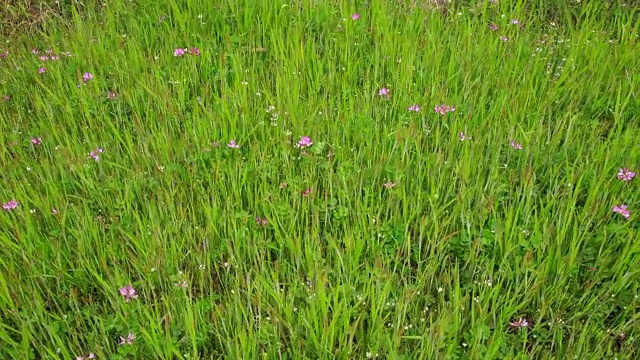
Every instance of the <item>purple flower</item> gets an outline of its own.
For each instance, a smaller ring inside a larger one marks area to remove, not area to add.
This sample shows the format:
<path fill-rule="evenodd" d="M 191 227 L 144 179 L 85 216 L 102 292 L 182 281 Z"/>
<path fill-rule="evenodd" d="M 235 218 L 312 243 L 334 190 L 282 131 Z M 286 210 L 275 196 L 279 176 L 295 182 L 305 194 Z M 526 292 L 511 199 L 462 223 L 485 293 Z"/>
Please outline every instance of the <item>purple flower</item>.
<path fill-rule="evenodd" d="M 506 36 L 501 36 L 499 37 L 501 41 L 506 42 L 510 39 Z"/>
<path fill-rule="evenodd" d="M 463 141 L 472 140 L 472 137 L 465 135 L 465 133 L 464 132 L 460 132 L 459 137 L 460 141 Z"/>
<path fill-rule="evenodd" d="M 520 142 L 514 141 L 516 140 L 511 140 L 510 142 L 510 146 L 515 149 L 517 150 L 521 150 L 523 148 Z"/>
<path fill-rule="evenodd" d="M 54 53 L 53 49 L 48 49 L 44 52 L 48 55 L 50 55 Z"/>
<path fill-rule="evenodd" d="M 128 284 L 120 289 L 119 291 L 121 295 L 125 298 L 125 302 L 127 302 L 127 303 L 132 299 L 137 299 L 138 297 L 136 290 L 135 290 L 131 284 Z"/>
<path fill-rule="evenodd" d="M 40 137 L 36 138 L 31 138 L 31 143 L 35 145 L 41 145 L 42 143 L 42 138 Z"/>
<path fill-rule="evenodd" d="M 351 17 L 351 19 L 355 21 L 356 20 L 360 19 L 361 15 L 358 13 L 354 13 Z"/>
<path fill-rule="evenodd" d="M 415 105 L 411 105 L 408 109 L 409 111 L 418 112 L 420 111 L 420 105 L 414 104 Z"/>
<path fill-rule="evenodd" d="M 312 191 L 312 189 L 310 188 L 308 188 L 303 191 L 302 191 L 301 195 L 305 197 L 310 195 Z"/>
<path fill-rule="evenodd" d="M 95 160 L 96 162 L 100 160 L 100 158 L 99 153 L 100 155 L 103 151 L 103 149 L 99 147 L 89 153 L 89 156 Z"/>
<path fill-rule="evenodd" d="M 627 182 L 632 180 L 636 175 L 636 173 L 631 171 L 627 168 L 620 168 L 618 173 L 617 175 L 618 179 L 622 180 Z"/>
<path fill-rule="evenodd" d="M 93 74 L 89 72 L 85 72 L 83 75 L 83 82 L 87 82 L 93 79 L 94 78 Z"/>
<path fill-rule="evenodd" d="M 390 95 L 390 90 L 388 88 L 384 87 L 379 90 L 378 95 L 379 96 L 387 97 L 387 99 Z"/>
<path fill-rule="evenodd" d="M 0 50 L 0 58 L 7 58 L 9 54 L 9 51 L 7 50 Z"/>
<path fill-rule="evenodd" d="M 266 218 L 256 217 L 255 218 L 256 224 L 259 226 L 264 226 L 268 225 L 268 222 Z"/>
<path fill-rule="evenodd" d="M 39 54 L 39 49 L 35 48 L 30 51 L 34 54 Z"/>
<path fill-rule="evenodd" d="M 174 51 L 174 56 L 177 57 L 183 57 L 181 56 L 185 55 L 185 49 L 180 48 L 176 48 Z"/>
<path fill-rule="evenodd" d="M 240 145 L 236 143 L 236 141 L 235 140 L 231 140 L 229 144 L 226 145 L 230 148 L 240 148 Z"/>
<path fill-rule="evenodd" d="M 42 55 L 38 58 L 42 61 L 46 61 L 50 58 L 49 57 L 45 55 Z"/>
<path fill-rule="evenodd" d="M 107 90 L 106 98 L 110 100 L 114 100 L 117 99 L 118 96 L 116 92 L 109 90 L 108 92 Z"/>
<path fill-rule="evenodd" d="M 496 31 L 498 30 L 498 26 L 496 24 L 490 23 L 492 24 L 488 24 L 490 25 L 488 26 L 491 31 Z"/>
<path fill-rule="evenodd" d="M 526 318 L 520 318 L 519 319 L 511 322 L 508 324 L 512 327 L 519 329 L 530 326 Z"/>
<path fill-rule="evenodd" d="M 517 25 L 518 23 L 519 25 L 519 20 L 515 18 L 511 20 L 511 24 Z"/>
<path fill-rule="evenodd" d="M 190 55 L 199 56 L 200 56 L 200 50 L 196 47 L 192 47 L 189 51 Z"/>
<path fill-rule="evenodd" d="M 627 208 L 627 205 L 620 205 L 618 206 L 614 206 L 612 209 L 612 211 L 619 214 L 628 219 L 629 217 L 630 219 L 630 212 Z"/>
<path fill-rule="evenodd" d="M 19 205 L 20 203 L 13 199 L 8 202 L 3 204 L 2 206 L 4 210 L 9 211 L 16 209 Z"/>
<path fill-rule="evenodd" d="M 96 357 L 97 356 L 93 353 L 90 353 L 87 358 L 90 359 L 95 359 Z"/>
<path fill-rule="evenodd" d="M 132 345 L 136 337 L 133 333 L 130 332 L 127 336 L 126 338 L 120 337 L 121 340 L 120 343 L 121 346 L 128 345 Z"/>
<path fill-rule="evenodd" d="M 55 61 L 56 61 L 60 58 L 56 55 L 51 55 L 49 59 Z"/>
<path fill-rule="evenodd" d="M 452 106 L 442 104 L 434 107 L 434 112 L 443 115 L 447 114 L 445 113 L 453 112 L 455 111 L 455 107 L 450 107 Z"/>
<path fill-rule="evenodd" d="M 46 68 L 42 67 L 40 67 L 38 72 L 41 74 L 44 74 L 46 72 Z"/>
<path fill-rule="evenodd" d="M 304 148 L 309 147 L 313 145 L 313 142 L 310 137 L 304 136 L 297 142 L 297 147 L 302 148 Z"/>

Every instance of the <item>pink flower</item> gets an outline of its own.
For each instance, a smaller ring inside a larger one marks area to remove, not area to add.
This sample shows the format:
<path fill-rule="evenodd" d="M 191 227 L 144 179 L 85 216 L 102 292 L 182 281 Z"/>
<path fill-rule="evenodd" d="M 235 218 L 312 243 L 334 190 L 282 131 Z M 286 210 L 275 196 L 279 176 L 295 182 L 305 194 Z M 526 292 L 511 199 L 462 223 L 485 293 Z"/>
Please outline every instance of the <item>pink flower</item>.
<path fill-rule="evenodd" d="M 186 280 L 184 280 L 179 282 L 174 284 L 174 285 L 178 287 L 187 288 L 188 286 L 188 284 Z"/>
<path fill-rule="evenodd" d="M 528 327 L 529 325 L 527 319 L 523 318 L 519 318 L 518 320 L 510 322 L 509 325 L 515 328 L 520 329 L 524 327 Z"/>
<path fill-rule="evenodd" d="M 489 23 L 489 29 L 492 31 L 496 31 L 498 30 L 498 26 L 495 24 L 491 23 L 490 25 Z"/>
<path fill-rule="evenodd" d="M 618 173 L 617 175 L 618 179 L 622 180 L 627 182 L 632 180 L 636 175 L 636 173 L 631 171 L 627 168 L 620 168 Z"/>
<path fill-rule="evenodd" d="M 59 59 L 60 58 L 56 55 L 51 55 L 50 57 L 50 61 L 51 60 L 55 61 Z"/>
<path fill-rule="evenodd" d="M 136 337 L 133 333 L 130 332 L 127 336 L 126 338 L 120 337 L 121 340 L 120 343 L 121 346 L 128 345 L 132 345 Z"/>
<path fill-rule="evenodd" d="M 510 39 L 506 36 L 501 36 L 499 37 L 501 41 L 506 42 Z"/>
<path fill-rule="evenodd" d="M 442 104 L 434 107 L 434 112 L 443 115 L 447 114 L 445 113 L 453 112 L 455 111 L 455 107 L 450 107 L 452 106 Z"/>
<path fill-rule="evenodd" d="M 300 194 L 305 197 L 310 195 L 312 191 L 311 187 L 306 189 Z"/>
<path fill-rule="evenodd" d="M 0 50 L 0 58 L 7 58 L 9 54 L 9 51 L 7 50 Z"/>
<path fill-rule="evenodd" d="M 379 90 L 378 95 L 379 96 L 388 97 L 386 98 L 390 97 L 390 90 L 388 88 L 384 87 Z"/>
<path fill-rule="evenodd" d="M 103 149 L 99 147 L 89 153 L 89 156 L 95 160 L 97 163 L 100 159 L 99 153 L 100 155 L 103 151 Z"/>
<path fill-rule="evenodd" d="M 351 17 L 351 19 L 355 21 L 356 20 L 360 19 L 361 15 L 358 13 L 354 13 Z"/>
<path fill-rule="evenodd" d="M 34 54 L 39 54 L 39 49 L 35 48 L 30 51 Z"/>
<path fill-rule="evenodd" d="M 46 68 L 42 67 L 40 67 L 38 72 L 41 74 L 44 74 L 46 72 Z"/>
<path fill-rule="evenodd" d="M 268 225 L 268 222 L 266 218 L 256 217 L 255 220 L 257 225 L 260 226 L 264 226 Z"/>
<path fill-rule="evenodd" d="M 83 82 L 87 82 L 93 79 L 94 78 L 93 74 L 89 72 L 85 72 L 83 75 Z"/>
<path fill-rule="evenodd" d="M 627 219 L 630 218 L 630 212 L 627 208 L 627 205 L 621 205 L 617 206 L 614 206 L 612 209 L 613 212 L 620 214 Z"/>
<path fill-rule="evenodd" d="M 460 132 L 459 137 L 460 141 L 463 141 L 472 140 L 472 137 L 465 135 L 465 133 L 464 132 Z"/>
<path fill-rule="evenodd" d="M 200 56 L 200 50 L 196 47 L 194 47 L 189 50 L 189 52 L 190 54 L 196 56 Z"/>
<path fill-rule="evenodd" d="M 235 140 L 231 140 L 229 144 L 226 145 L 230 148 L 240 148 L 240 145 L 236 143 L 236 141 Z"/>
<path fill-rule="evenodd" d="M 515 18 L 511 20 L 511 24 L 519 24 L 519 20 Z"/>
<path fill-rule="evenodd" d="M 186 54 L 185 49 L 180 48 L 176 48 L 174 51 L 174 56 L 177 57 L 181 57 Z"/>
<path fill-rule="evenodd" d="M 521 150 L 523 148 L 521 144 L 521 143 L 518 142 L 514 140 L 511 140 L 510 142 L 510 146 L 515 149 L 517 150 Z"/>
<path fill-rule="evenodd" d="M 90 353 L 87 358 L 90 359 L 95 359 L 96 357 L 97 356 L 93 353 Z"/>
<path fill-rule="evenodd" d="M 310 137 L 304 136 L 297 142 L 297 147 L 302 148 L 304 148 L 309 147 L 313 145 L 313 142 Z"/>
<path fill-rule="evenodd" d="M 109 90 L 108 92 L 107 90 L 106 98 L 110 100 L 114 100 L 117 99 L 118 96 L 116 92 Z"/>
<path fill-rule="evenodd" d="M 125 302 L 127 302 L 127 303 L 132 299 L 137 299 L 138 297 L 136 290 L 135 290 L 131 284 L 128 284 L 120 289 L 119 291 L 121 295 L 125 298 Z"/>
<path fill-rule="evenodd" d="M 54 207 L 51 208 L 51 213 L 54 215 L 58 214 L 58 210 Z"/>
<path fill-rule="evenodd" d="M 4 210 L 9 211 L 16 209 L 19 205 L 20 203 L 13 199 L 8 202 L 3 204 L 2 206 Z"/>
<path fill-rule="evenodd" d="M 42 138 L 38 137 L 39 138 L 33 138 L 31 139 L 31 143 L 35 145 L 41 145 L 42 143 Z"/>
<path fill-rule="evenodd" d="M 414 104 L 416 105 L 411 105 L 408 109 L 409 111 L 418 112 L 420 111 L 420 105 Z"/>
<path fill-rule="evenodd" d="M 45 55 L 42 55 L 38 58 L 42 61 L 46 61 L 50 58 L 49 57 Z"/>

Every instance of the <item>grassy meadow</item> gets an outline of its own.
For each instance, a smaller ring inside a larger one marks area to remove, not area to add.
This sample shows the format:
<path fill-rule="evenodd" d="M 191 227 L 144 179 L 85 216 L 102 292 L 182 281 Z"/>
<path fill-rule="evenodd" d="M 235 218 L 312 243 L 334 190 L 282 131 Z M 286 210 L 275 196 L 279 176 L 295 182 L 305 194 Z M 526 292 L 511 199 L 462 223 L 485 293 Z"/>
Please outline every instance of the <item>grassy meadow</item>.
<path fill-rule="evenodd" d="M 116 0 L 103 2 L 62 1 L 27 26 L 11 29 L 6 18 L 0 30 L 0 237 L 0 359 L 640 359 L 640 178 L 633 178 L 640 169 L 640 8 L 631 1 L 457 1 L 438 6 L 427 0 L 183 0 L 179 1 Z M 3 17 L 28 11 L 17 6 Z"/>

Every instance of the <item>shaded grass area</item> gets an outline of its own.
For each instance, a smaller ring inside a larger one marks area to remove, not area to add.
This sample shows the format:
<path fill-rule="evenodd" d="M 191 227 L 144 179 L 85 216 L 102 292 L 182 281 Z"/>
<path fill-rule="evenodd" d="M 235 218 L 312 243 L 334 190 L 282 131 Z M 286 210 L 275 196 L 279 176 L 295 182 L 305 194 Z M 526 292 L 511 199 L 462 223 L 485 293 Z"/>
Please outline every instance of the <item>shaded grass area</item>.
<path fill-rule="evenodd" d="M 0 340 L 0 358 L 71 358 L 95 353 L 100 358 L 445 358 L 636 358 L 638 329 L 638 179 L 619 179 L 620 168 L 638 169 L 638 35 L 637 8 L 604 2 L 459 3 L 436 9 L 417 2 L 255 1 L 210 2 L 193 0 L 179 3 L 112 1 L 97 13 L 97 6 L 47 17 L 46 26 L 31 27 L 39 36 L 20 36 L 6 45 L 9 53 L 0 60 L 0 127 L 1 202 L 9 207 L 0 214 Z M 117 290 L 131 283 L 138 296 L 127 301 Z M 611 210 L 623 204 L 630 210 L 629 218 Z M 456 109 L 443 115 L 432 109 L 442 104 Z M 130 332 L 136 339 L 120 346 Z"/>

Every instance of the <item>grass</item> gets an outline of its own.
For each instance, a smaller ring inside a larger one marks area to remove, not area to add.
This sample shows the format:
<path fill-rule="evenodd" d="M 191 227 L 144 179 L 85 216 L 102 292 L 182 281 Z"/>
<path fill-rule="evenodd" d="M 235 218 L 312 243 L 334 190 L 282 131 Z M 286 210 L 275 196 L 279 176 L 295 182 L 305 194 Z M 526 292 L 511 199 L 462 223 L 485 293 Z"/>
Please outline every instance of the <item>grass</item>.
<path fill-rule="evenodd" d="M 70 359 L 95 353 L 99 359 L 243 359 L 266 358 L 327 359 L 638 359 L 640 235 L 638 179 L 621 181 L 617 169 L 639 170 L 639 9 L 629 4 L 601 2 L 483 1 L 434 7 L 420 1 L 283 1 L 261 0 L 156 2 L 115 0 L 102 5 L 65 8 L 69 17 L 52 16 L 30 32 L 17 32 L 1 46 L 10 52 L 0 60 L 0 149 L 0 202 L 18 201 L 18 207 L 0 212 L 0 359 Z M 127 301 L 118 290 L 131 283 L 139 298 Z M 198 47 L 201 55 L 174 56 L 174 49 Z M 622 203 L 628 206 L 629 219 L 611 210 Z M 432 110 L 443 103 L 456 109 L 443 115 Z M 314 143 L 303 149 L 295 145 L 305 135 Z M 59 60 L 39 60 L 51 48 Z M 131 344 L 118 345 L 130 332 L 137 337 Z M 88 155 L 102 147 L 98 162 Z M 522 317 L 529 326 L 509 325 Z M 383 86 L 390 90 L 389 96 L 377 95 Z M 472 140 L 460 141 L 460 131 Z M 226 146 L 233 139 L 240 148 Z"/>

